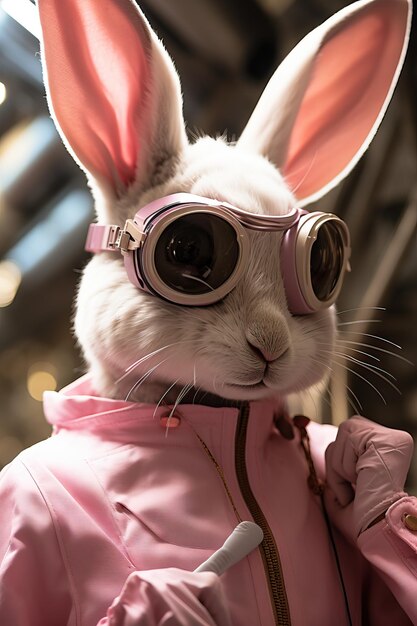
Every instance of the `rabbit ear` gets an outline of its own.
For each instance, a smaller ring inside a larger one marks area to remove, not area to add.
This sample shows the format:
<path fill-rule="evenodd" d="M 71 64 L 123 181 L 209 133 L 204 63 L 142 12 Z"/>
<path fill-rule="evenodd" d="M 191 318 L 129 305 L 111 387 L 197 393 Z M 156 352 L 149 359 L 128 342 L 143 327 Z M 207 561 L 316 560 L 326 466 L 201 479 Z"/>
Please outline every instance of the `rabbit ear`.
<path fill-rule="evenodd" d="M 404 59 L 409 33 L 411 14 L 411 3 L 407 0 L 363 0 L 348 6 L 305 37 L 281 64 L 269 82 L 238 143 L 243 148 L 254 149 L 272 160 L 282 172 L 302 206 L 320 197 L 347 175 L 365 151 L 378 128 L 392 95 Z"/>
<path fill-rule="evenodd" d="M 131 0 L 38 0 L 43 37 L 42 56 L 49 106 L 66 145 L 78 163 L 99 185 L 119 197 L 134 181 L 151 177 L 154 169 L 160 170 L 164 162 L 180 151 L 186 141 L 179 81 L 170 59 L 139 10 Z"/>

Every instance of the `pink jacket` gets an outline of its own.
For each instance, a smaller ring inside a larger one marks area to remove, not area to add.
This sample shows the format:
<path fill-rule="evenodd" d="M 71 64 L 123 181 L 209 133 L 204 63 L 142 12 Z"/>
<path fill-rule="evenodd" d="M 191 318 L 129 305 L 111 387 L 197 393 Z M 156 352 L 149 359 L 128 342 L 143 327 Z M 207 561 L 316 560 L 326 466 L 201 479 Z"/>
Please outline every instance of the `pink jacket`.
<path fill-rule="evenodd" d="M 1 524 L 0 529 L 0 626 L 94 626 L 107 623 L 105 615 L 131 572 L 170 567 L 193 570 L 223 543 L 240 519 L 261 519 L 271 531 L 266 540 L 270 550 L 258 549 L 221 576 L 234 626 L 345 626 L 347 620 L 333 555 L 320 506 L 306 482 L 308 471 L 298 438 L 287 440 L 275 429 L 271 402 L 254 402 L 246 409 L 182 405 L 179 426 L 165 430 L 166 409 L 94 397 L 87 377 L 58 393 L 46 393 L 45 406 L 47 420 L 54 425 L 54 436 L 21 453 L 0 475 Z M 403 524 L 404 513 L 417 514 L 417 499 L 407 496 L 390 507 L 385 519 L 366 531 L 353 543 L 335 529 L 336 538 L 354 625 L 373 626 L 417 624 L 417 534 Z M 336 434 L 332 426 L 308 425 L 317 471 L 324 476 L 324 450 Z M 124 625 L 122 616 L 116 625 Z"/>

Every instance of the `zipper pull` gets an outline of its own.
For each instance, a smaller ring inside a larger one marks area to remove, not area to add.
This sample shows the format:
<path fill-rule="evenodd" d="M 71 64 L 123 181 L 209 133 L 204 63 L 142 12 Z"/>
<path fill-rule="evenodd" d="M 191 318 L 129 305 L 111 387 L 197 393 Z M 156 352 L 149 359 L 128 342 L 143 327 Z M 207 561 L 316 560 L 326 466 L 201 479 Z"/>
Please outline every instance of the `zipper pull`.
<path fill-rule="evenodd" d="M 293 419 L 294 426 L 299 430 L 301 439 L 301 444 L 309 469 L 309 475 L 307 479 L 308 486 L 313 492 L 316 495 L 322 496 L 324 489 L 324 483 L 318 478 L 311 453 L 310 441 L 308 433 L 306 428 L 310 421 L 308 417 L 301 415 L 296 415 Z"/>

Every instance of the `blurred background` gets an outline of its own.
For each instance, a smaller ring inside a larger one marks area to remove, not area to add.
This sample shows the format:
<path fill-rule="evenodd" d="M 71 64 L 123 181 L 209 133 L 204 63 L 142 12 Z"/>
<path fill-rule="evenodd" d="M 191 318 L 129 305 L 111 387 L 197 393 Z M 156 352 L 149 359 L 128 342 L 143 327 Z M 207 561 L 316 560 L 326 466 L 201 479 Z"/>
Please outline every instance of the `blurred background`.
<path fill-rule="evenodd" d="M 22 449 L 51 434 L 43 418 L 41 400 L 44 389 L 59 389 L 84 373 L 83 361 L 71 334 L 72 302 L 79 275 L 88 258 L 83 249 L 87 227 L 94 214 L 84 177 L 65 150 L 47 113 L 38 52 L 36 6 L 29 0 L 0 0 L 0 467 L 7 463 Z M 414 97 L 417 66 L 416 37 L 414 31 L 403 74 L 392 103 L 373 145 L 346 181 L 316 205 L 318 209 L 337 213 L 349 223 L 353 241 L 352 272 L 346 282 L 338 307 L 340 336 L 331 383 L 322 402 L 314 398 L 311 410 L 336 423 L 357 411 L 386 425 L 402 428 L 417 435 L 417 338 L 417 195 L 416 178 L 417 103 Z M 274 68 L 300 38 L 347 3 L 336 0 L 200 0 L 143 0 L 139 3 L 175 61 L 185 93 L 185 115 L 191 135 L 224 133 L 231 141 L 238 137 Z M 417 457 L 409 481 L 409 490 L 417 494 Z"/>

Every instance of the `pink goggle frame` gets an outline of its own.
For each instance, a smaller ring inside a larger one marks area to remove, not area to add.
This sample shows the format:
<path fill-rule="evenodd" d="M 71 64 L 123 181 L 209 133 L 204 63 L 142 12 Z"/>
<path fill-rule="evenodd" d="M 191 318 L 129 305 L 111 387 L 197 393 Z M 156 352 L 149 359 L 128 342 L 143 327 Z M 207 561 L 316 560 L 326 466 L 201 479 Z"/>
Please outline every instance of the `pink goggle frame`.
<path fill-rule="evenodd" d="M 85 250 L 93 253 L 104 252 L 117 252 L 122 254 L 129 279 L 137 288 L 179 305 L 194 306 L 207 306 L 224 298 L 235 286 L 244 273 L 250 253 L 250 238 L 247 230 L 283 232 L 280 251 L 281 270 L 289 309 L 294 315 L 310 314 L 333 305 L 340 291 L 345 273 L 349 269 L 350 239 L 347 225 L 334 214 L 317 212 L 309 213 L 297 208 L 283 216 L 273 216 L 250 213 L 226 203 L 187 193 L 177 193 L 156 200 L 139 209 L 134 218 L 126 221 L 124 228 L 114 225 L 90 224 Z"/>

